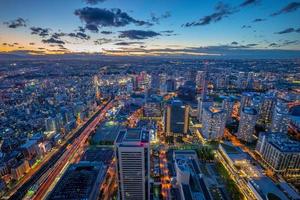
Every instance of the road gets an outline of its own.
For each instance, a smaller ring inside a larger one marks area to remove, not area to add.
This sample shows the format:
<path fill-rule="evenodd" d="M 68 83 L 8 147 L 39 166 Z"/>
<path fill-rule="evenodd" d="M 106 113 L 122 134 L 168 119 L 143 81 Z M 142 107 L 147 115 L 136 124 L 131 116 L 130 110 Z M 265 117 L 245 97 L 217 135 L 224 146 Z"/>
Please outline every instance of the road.
<path fill-rule="evenodd" d="M 106 112 L 112 107 L 111 101 L 106 105 L 105 105 L 98 116 L 91 122 L 88 125 L 76 139 L 69 145 L 68 145 L 67 149 L 51 170 L 50 168 L 50 172 L 47 177 L 41 184 L 36 193 L 32 199 L 35 200 L 39 200 L 44 198 L 48 190 L 57 177 L 67 164 L 70 163 L 71 159 L 73 159 L 74 155 L 83 147 L 84 147 L 86 142 L 90 135 L 95 129 L 99 122 L 103 120 L 105 117 Z"/>
<path fill-rule="evenodd" d="M 160 156 L 159 154 L 160 162 L 160 168 L 162 176 L 161 177 L 162 190 L 162 194 L 163 198 L 167 200 L 170 199 L 170 189 L 171 187 L 169 173 L 168 169 L 168 165 L 166 155 L 166 148 L 167 147 L 163 146 L 160 151 Z"/>
<path fill-rule="evenodd" d="M 81 135 L 87 135 L 86 129 L 91 129 L 90 124 L 96 125 L 95 124 L 96 121 L 100 122 L 99 121 L 99 116 L 103 116 L 103 111 L 106 110 L 107 106 L 111 104 L 112 100 L 109 100 L 104 106 L 100 107 L 98 111 L 77 131 L 74 133 L 64 145 L 60 146 L 58 151 L 44 164 L 38 169 L 37 169 L 31 177 L 20 187 L 18 189 L 15 193 L 8 198 L 10 200 L 21 200 L 26 194 L 28 190 L 32 187 L 46 174 L 48 174 L 48 171 L 55 166 L 62 157 L 65 158 L 64 154 L 69 151 L 68 147 L 69 143 L 78 145 L 78 138 L 80 137 L 81 139 L 86 138 Z M 75 150 L 74 148 L 73 151 Z"/>

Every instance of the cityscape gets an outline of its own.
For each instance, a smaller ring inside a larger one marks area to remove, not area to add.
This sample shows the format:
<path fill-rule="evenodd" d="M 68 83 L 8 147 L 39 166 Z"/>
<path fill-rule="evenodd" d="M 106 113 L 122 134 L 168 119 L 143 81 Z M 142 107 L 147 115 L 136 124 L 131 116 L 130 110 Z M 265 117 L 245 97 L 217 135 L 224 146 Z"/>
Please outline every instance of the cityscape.
<path fill-rule="evenodd" d="M 0 2 L 0 199 L 11 200 L 178 200 L 300 200 L 300 42 L 299 37 L 300 1 L 261 0 L 208 1 L 152 0 L 71 0 L 61 1 L 12 0 Z"/>

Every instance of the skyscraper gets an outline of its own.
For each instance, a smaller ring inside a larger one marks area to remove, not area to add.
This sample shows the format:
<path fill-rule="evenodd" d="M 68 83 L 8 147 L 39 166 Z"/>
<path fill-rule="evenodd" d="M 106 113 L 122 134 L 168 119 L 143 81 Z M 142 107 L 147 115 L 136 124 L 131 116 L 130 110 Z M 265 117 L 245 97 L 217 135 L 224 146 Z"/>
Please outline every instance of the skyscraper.
<path fill-rule="evenodd" d="M 226 122 L 230 122 L 232 118 L 232 114 L 234 105 L 234 99 L 231 97 L 225 97 L 222 102 L 222 107 L 225 111 L 227 116 L 226 117 Z"/>
<path fill-rule="evenodd" d="M 188 132 L 189 120 L 189 107 L 183 105 L 182 101 L 178 100 L 174 100 L 170 103 L 172 104 L 167 105 L 166 108 L 164 115 L 165 131 L 166 134 L 177 134 L 182 135 L 180 134 L 185 134 Z"/>
<path fill-rule="evenodd" d="M 203 118 L 202 116 L 203 122 L 202 133 L 205 139 L 210 140 L 215 140 L 219 139 L 224 136 L 224 132 L 226 121 L 226 117 L 227 115 L 225 110 L 211 106 L 209 107 L 205 107 L 203 110 Z"/>
<path fill-rule="evenodd" d="M 256 123 L 258 115 L 256 110 L 254 108 L 250 107 L 244 107 L 241 112 L 241 115 L 238 130 L 237 137 L 242 140 L 248 142 L 252 142 L 254 139 L 253 135 L 255 128 Z"/>
<path fill-rule="evenodd" d="M 149 179 L 150 167 L 149 160 L 150 162 L 149 145 L 149 132 L 145 130 L 139 129 L 128 129 L 126 130 L 122 130 L 120 131 L 115 143 L 115 153 L 117 160 L 117 172 L 119 191 L 119 198 L 122 200 L 148 200 L 150 197 L 150 190 Z"/>
<path fill-rule="evenodd" d="M 202 122 L 203 110 L 205 107 L 208 107 L 213 105 L 213 102 L 206 99 L 207 100 L 203 100 L 202 97 L 198 97 L 198 109 L 197 107 L 198 111 L 197 118 L 199 121 L 200 122 Z"/>
<path fill-rule="evenodd" d="M 271 95 L 267 94 L 263 96 L 262 103 L 259 112 L 259 118 L 258 123 L 265 126 L 265 127 L 269 127 L 271 123 L 272 119 L 272 116 L 276 101 L 275 100 L 274 96 L 270 94 Z"/>
<path fill-rule="evenodd" d="M 278 99 L 273 112 L 271 128 L 270 127 L 271 132 L 276 132 L 287 133 L 288 129 L 289 117 L 289 112 L 287 104 L 284 100 Z"/>
<path fill-rule="evenodd" d="M 196 85 L 198 88 L 202 88 L 203 86 L 204 81 L 205 77 L 205 72 L 203 71 L 197 71 L 196 80 Z"/>

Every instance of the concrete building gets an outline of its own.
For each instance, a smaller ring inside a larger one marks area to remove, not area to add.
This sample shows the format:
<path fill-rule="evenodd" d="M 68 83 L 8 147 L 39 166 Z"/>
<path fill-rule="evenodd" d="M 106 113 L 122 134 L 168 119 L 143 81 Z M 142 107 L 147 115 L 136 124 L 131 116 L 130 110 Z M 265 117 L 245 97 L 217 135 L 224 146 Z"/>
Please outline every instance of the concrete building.
<path fill-rule="evenodd" d="M 200 121 L 198 122 L 202 122 L 203 110 L 205 107 L 208 107 L 213 105 L 213 102 L 208 100 L 203 100 L 202 97 L 198 97 L 198 109 L 197 107 L 198 112 L 197 119 Z"/>
<path fill-rule="evenodd" d="M 220 139 L 224 136 L 224 132 L 226 121 L 226 117 L 227 115 L 225 110 L 211 106 L 209 107 L 205 107 L 203 110 L 203 115 L 202 120 L 203 118 L 202 133 L 203 137 L 208 140 L 216 140 Z"/>
<path fill-rule="evenodd" d="M 229 170 L 238 183 L 239 187 L 243 190 L 243 195 L 247 194 L 247 199 L 255 199 L 260 200 L 273 199 L 271 198 L 283 200 L 289 200 L 281 189 L 268 177 L 264 175 L 260 167 L 253 165 L 250 156 L 244 152 L 241 148 L 235 146 L 230 142 L 226 142 L 224 143 L 220 143 L 218 151 L 219 155 L 223 157 L 225 162 L 223 164 L 227 165 Z"/>
<path fill-rule="evenodd" d="M 253 135 L 255 128 L 256 123 L 258 115 L 257 111 L 254 109 L 250 107 L 244 107 L 242 110 L 239 125 L 237 135 L 238 138 L 244 141 L 248 142 L 252 142 L 254 139 Z"/>
<path fill-rule="evenodd" d="M 209 191 L 210 191 L 203 177 L 202 177 L 200 168 L 198 164 L 198 160 L 196 152 L 192 150 L 178 150 L 173 152 L 173 158 L 175 162 L 175 167 L 177 184 L 179 185 L 180 196 L 182 200 L 196 200 L 200 199 L 210 200 L 213 198 L 212 197 Z"/>
<path fill-rule="evenodd" d="M 258 123 L 262 125 L 267 128 L 268 127 L 270 127 L 272 121 L 272 117 L 274 108 L 276 101 L 274 95 L 270 94 L 271 95 L 265 94 L 267 95 L 264 95 L 262 100 L 262 104 L 259 110 L 259 116 Z"/>
<path fill-rule="evenodd" d="M 287 133 L 288 129 L 289 119 L 289 112 L 287 104 L 284 100 L 278 99 L 273 112 L 271 128 L 270 127 L 271 132 L 278 132 Z"/>
<path fill-rule="evenodd" d="M 115 153 L 117 160 L 117 172 L 119 191 L 119 198 L 122 200 L 150 200 L 150 187 L 149 183 L 150 165 L 149 132 L 141 129 L 128 129 L 126 130 L 121 130 L 115 142 Z"/>
<path fill-rule="evenodd" d="M 224 98 L 222 102 L 222 108 L 225 110 L 226 114 L 226 120 L 227 124 L 229 121 L 230 123 L 232 119 L 232 115 L 234 104 L 235 103 L 233 98 L 231 97 L 227 97 L 228 96 L 224 97 Z"/>
<path fill-rule="evenodd" d="M 27 160 L 20 160 L 20 161 L 16 163 L 16 164 L 11 167 L 11 175 L 12 179 L 17 180 L 18 180 L 26 173 L 30 170 L 30 168 L 29 164 Z"/>
<path fill-rule="evenodd" d="M 170 103 L 172 104 L 167 105 L 165 110 L 164 117 L 165 133 L 168 135 L 178 135 L 187 134 L 189 126 L 189 106 L 184 106 L 181 100 L 174 100 Z"/>
<path fill-rule="evenodd" d="M 261 155 L 263 159 L 273 172 L 283 175 L 287 177 L 296 178 L 296 177 L 300 178 L 300 141 L 291 140 L 286 134 L 282 133 L 260 133 L 256 148 L 256 151 Z"/>

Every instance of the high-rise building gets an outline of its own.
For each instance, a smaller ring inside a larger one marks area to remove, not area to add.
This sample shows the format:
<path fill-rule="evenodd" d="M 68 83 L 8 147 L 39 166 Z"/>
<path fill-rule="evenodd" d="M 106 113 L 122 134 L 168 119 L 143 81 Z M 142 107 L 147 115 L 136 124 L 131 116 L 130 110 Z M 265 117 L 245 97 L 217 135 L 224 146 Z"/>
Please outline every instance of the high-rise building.
<path fill-rule="evenodd" d="M 241 97 L 240 110 L 241 111 L 244 107 L 251 106 L 253 95 L 253 93 L 251 92 L 243 92 Z"/>
<path fill-rule="evenodd" d="M 258 123 L 265 126 L 265 127 L 269 127 L 271 123 L 272 119 L 272 116 L 275 104 L 275 99 L 273 95 L 264 95 L 263 97 L 261 106 L 259 112 L 259 116 Z"/>
<path fill-rule="evenodd" d="M 168 92 L 174 92 L 176 89 L 176 81 L 173 79 L 169 79 L 166 81 L 167 91 Z"/>
<path fill-rule="evenodd" d="M 149 136 L 149 132 L 145 130 L 139 129 L 128 129 L 126 130 L 122 130 L 120 131 L 115 143 L 115 153 L 117 160 L 117 172 L 119 191 L 119 199 L 124 200 L 150 200 L 150 187 L 149 183 L 150 163 Z"/>
<path fill-rule="evenodd" d="M 224 134 L 224 132 L 226 121 L 226 117 L 227 115 L 225 110 L 211 106 L 209 107 L 205 107 L 203 110 L 203 117 L 202 115 L 203 122 L 202 129 L 202 133 L 205 139 L 210 140 L 216 140 L 222 138 Z"/>
<path fill-rule="evenodd" d="M 198 112 L 197 119 L 200 121 L 198 122 L 202 122 L 203 110 L 204 108 L 209 107 L 213 105 L 213 101 L 207 100 L 207 99 L 203 101 L 201 97 L 198 97 L 198 106 L 197 110 L 198 108 Z"/>
<path fill-rule="evenodd" d="M 203 71 L 197 71 L 196 80 L 196 84 L 197 88 L 203 88 L 203 85 L 205 77 L 205 72 Z"/>
<path fill-rule="evenodd" d="M 167 87 L 166 83 L 167 79 L 167 74 L 163 73 L 159 75 L 160 83 L 159 81 L 160 85 L 159 86 L 160 94 L 163 95 L 167 92 Z"/>
<path fill-rule="evenodd" d="M 45 130 L 48 131 L 56 131 L 57 129 L 56 119 L 51 117 L 47 118 L 45 120 Z"/>
<path fill-rule="evenodd" d="M 300 141 L 291 140 L 285 133 L 276 133 L 260 133 L 257 144 L 256 151 L 261 155 L 263 159 L 272 171 L 278 174 L 286 176 L 293 178 L 300 178 Z"/>
<path fill-rule="evenodd" d="M 278 99 L 273 112 L 271 128 L 270 127 L 271 132 L 278 132 L 287 133 L 288 129 L 289 117 L 289 112 L 287 104 L 284 100 Z"/>
<path fill-rule="evenodd" d="M 160 76 L 157 74 L 151 74 L 151 89 L 155 90 L 159 90 L 160 84 Z"/>
<path fill-rule="evenodd" d="M 180 135 L 185 134 L 188 132 L 189 122 L 189 107 L 183 105 L 182 101 L 178 100 L 174 100 L 170 103 L 172 104 L 167 105 L 165 110 L 164 117 L 165 133 L 169 135 L 172 134 L 176 134 Z"/>
<path fill-rule="evenodd" d="M 255 128 L 256 123 L 258 115 L 257 111 L 254 108 L 250 107 L 244 107 L 241 112 L 240 120 L 238 130 L 237 137 L 242 140 L 248 142 L 252 142 L 254 139 L 253 135 Z"/>
<path fill-rule="evenodd" d="M 239 72 L 237 76 L 237 79 L 236 84 L 237 88 L 244 89 L 246 86 L 246 82 L 247 84 L 245 76 L 245 72 Z"/>
<path fill-rule="evenodd" d="M 226 117 L 226 122 L 230 122 L 232 119 L 232 115 L 234 104 L 235 103 L 233 98 L 231 97 L 225 97 L 222 102 L 222 107 L 225 111 L 227 116 Z"/>

